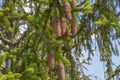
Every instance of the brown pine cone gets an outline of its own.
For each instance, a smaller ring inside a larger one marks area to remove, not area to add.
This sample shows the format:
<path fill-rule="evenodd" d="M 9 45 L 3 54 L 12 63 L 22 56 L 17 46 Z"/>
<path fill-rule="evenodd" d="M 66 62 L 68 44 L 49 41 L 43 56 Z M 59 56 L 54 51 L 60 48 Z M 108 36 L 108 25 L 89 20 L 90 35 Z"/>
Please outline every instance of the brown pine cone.
<path fill-rule="evenodd" d="M 73 10 L 76 9 L 76 0 L 72 0 L 71 5 L 71 6 Z"/>
<path fill-rule="evenodd" d="M 64 9 L 65 15 L 68 20 L 71 20 L 72 18 L 71 9 L 70 8 L 70 4 L 67 2 L 65 2 L 64 5 Z"/>
<path fill-rule="evenodd" d="M 61 61 L 58 65 L 59 78 L 59 80 L 65 80 L 65 74 L 64 65 Z"/>
<path fill-rule="evenodd" d="M 71 22 L 71 32 L 73 37 L 75 37 L 77 33 L 77 28 L 76 23 L 74 19 L 72 19 Z"/>
<path fill-rule="evenodd" d="M 61 18 L 60 20 L 61 28 L 61 33 L 64 38 L 67 38 L 68 34 L 66 22 L 66 19 L 65 18 Z"/>
<path fill-rule="evenodd" d="M 65 40 L 68 36 L 68 29 L 66 29 L 66 31 L 64 35 L 63 36 L 63 37 Z"/>
<path fill-rule="evenodd" d="M 58 19 L 54 19 L 52 22 L 53 28 L 54 26 L 54 31 L 57 37 L 60 37 L 61 35 L 61 31 L 60 20 Z"/>
<path fill-rule="evenodd" d="M 54 52 L 51 51 L 48 56 L 48 66 L 50 69 L 54 69 L 54 63 L 55 57 Z"/>

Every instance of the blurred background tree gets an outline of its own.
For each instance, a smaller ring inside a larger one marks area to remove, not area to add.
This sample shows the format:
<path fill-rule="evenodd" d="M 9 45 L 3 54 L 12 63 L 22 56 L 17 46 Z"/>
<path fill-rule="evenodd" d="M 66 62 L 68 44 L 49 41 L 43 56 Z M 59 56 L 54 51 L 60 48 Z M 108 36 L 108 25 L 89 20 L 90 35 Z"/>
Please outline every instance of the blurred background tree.
<path fill-rule="evenodd" d="M 90 80 L 89 76 L 86 76 L 83 69 L 84 68 L 83 64 L 88 64 L 89 66 L 91 60 L 94 55 L 93 51 L 97 49 L 100 53 L 100 60 L 106 63 L 106 72 L 108 80 L 110 80 L 120 71 L 118 67 L 116 70 L 118 71 L 113 71 L 112 67 L 113 63 L 111 59 L 112 55 L 119 56 L 118 49 L 118 45 L 120 41 L 119 36 L 120 38 L 120 11 L 119 13 L 120 5 L 120 0 L 3 0 L 0 1 L 3 2 L 2 9 L 0 9 L 0 53 L 1 51 L 0 58 L 0 80 Z M 82 53 L 82 50 L 89 51 L 87 59 L 81 61 L 81 57 L 85 57 L 84 53 Z M 94 45 L 95 41 L 98 44 Z M 114 40 L 117 43 L 113 43 Z"/>

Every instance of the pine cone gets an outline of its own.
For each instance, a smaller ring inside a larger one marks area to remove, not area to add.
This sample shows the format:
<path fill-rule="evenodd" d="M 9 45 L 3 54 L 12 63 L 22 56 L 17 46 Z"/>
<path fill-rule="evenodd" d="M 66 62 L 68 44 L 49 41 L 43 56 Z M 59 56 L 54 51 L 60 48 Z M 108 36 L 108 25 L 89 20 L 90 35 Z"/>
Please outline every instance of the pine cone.
<path fill-rule="evenodd" d="M 76 9 L 76 0 L 72 0 L 71 5 L 71 6 L 73 10 Z"/>
<path fill-rule="evenodd" d="M 48 56 L 48 66 L 50 69 L 54 69 L 54 63 L 55 57 L 54 52 L 50 52 Z"/>
<path fill-rule="evenodd" d="M 67 38 L 68 34 L 66 22 L 66 19 L 65 18 L 61 18 L 60 20 L 61 28 L 61 33 L 64 38 Z"/>
<path fill-rule="evenodd" d="M 54 27 L 54 31 L 57 37 L 60 37 L 61 35 L 61 31 L 60 20 L 58 19 L 54 19 L 52 23 L 53 27 Z"/>
<path fill-rule="evenodd" d="M 68 29 L 66 29 L 66 31 L 64 35 L 63 34 L 63 38 L 67 38 L 68 36 Z"/>
<path fill-rule="evenodd" d="M 74 19 L 72 19 L 71 22 L 71 30 L 72 36 L 76 36 L 77 32 L 77 28 L 76 23 Z"/>
<path fill-rule="evenodd" d="M 59 77 L 60 80 L 65 80 L 65 74 L 64 65 L 61 61 L 58 65 Z"/>
<path fill-rule="evenodd" d="M 65 2 L 64 5 L 64 9 L 65 15 L 68 20 L 71 20 L 72 18 L 72 16 L 70 8 L 70 4 L 67 2 Z"/>

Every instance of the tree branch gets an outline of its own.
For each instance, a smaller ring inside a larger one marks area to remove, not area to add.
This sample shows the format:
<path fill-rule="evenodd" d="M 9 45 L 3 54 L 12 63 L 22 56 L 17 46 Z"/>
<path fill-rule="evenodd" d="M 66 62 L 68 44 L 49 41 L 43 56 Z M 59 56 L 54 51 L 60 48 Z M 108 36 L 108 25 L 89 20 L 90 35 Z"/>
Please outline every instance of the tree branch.
<path fill-rule="evenodd" d="M 120 16 L 120 12 L 117 14 L 116 15 L 118 18 Z"/>
<path fill-rule="evenodd" d="M 13 41 L 12 39 L 12 41 L 8 39 L 4 38 L 3 34 L 2 33 L 1 31 L 0 34 L 0 40 L 2 40 L 2 42 L 13 45 L 16 44 L 16 41 Z"/>
<path fill-rule="evenodd" d="M 45 22 L 43 26 L 43 31 L 44 31 L 48 22 L 48 20 L 50 16 L 50 11 L 46 16 Z"/>
<path fill-rule="evenodd" d="M 4 51 L 8 50 L 8 49 L 5 45 L 1 44 L 0 45 L 0 49 Z"/>
<path fill-rule="evenodd" d="M 45 31 L 46 26 L 50 17 L 51 7 L 52 9 L 53 5 L 54 4 L 50 3 L 49 6 L 50 7 L 48 13 L 47 12 L 45 22 L 43 26 L 43 31 Z"/>
<path fill-rule="evenodd" d="M 23 39 L 26 35 L 28 30 L 26 30 L 17 41 L 17 43 L 18 45 L 20 41 L 23 40 Z"/>
<path fill-rule="evenodd" d="M 86 1 L 87 0 L 85 0 L 81 2 L 76 6 L 78 7 L 83 5 Z"/>
<path fill-rule="evenodd" d="M 120 73 L 120 68 L 119 70 L 117 69 L 114 74 L 113 74 L 109 77 L 105 80 L 109 80 L 115 76 Z"/>

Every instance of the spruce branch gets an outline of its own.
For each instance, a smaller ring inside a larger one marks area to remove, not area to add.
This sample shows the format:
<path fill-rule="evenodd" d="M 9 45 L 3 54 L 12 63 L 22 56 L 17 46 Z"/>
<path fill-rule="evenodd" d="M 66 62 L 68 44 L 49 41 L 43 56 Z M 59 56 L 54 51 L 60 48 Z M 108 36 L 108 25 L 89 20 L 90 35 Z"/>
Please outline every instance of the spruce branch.
<path fill-rule="evenodd" d="M 11 40 L 7 39 L 4 37 L 2 32 L 0 32 L 0 40 L 2 40 L 2 42 L 12 45 L 16 44 L 16 40 Z"/>
<path fill-rule="evenodd" d="M 50 15 L 50 11 L 46 16 L 46 17 L 43 27 L 43 31 L 45 31 L 46 26 L 48 22 Z"/>
<path fill-rule="evenodd" d="M 0 44 L 0 49 L 4 51 L 8 50 L 8 48 L 2 44 Z"/>
<path fill-rule="evenodd" d="M 78 7 L 83 5 L 86 1 L 87 0 L 85 0 L 81 2 L 76 6 Z"/>
<path fill-rule="evenodd" d="M 120 12 L 117 14 L 116 15 L 118 18 L 120 16 Z"/>
<path fill-rule="evenodd" d="M 113 74 L 109 77 L 105 80 L 109 80 L 116 76 L 116 75 L 120 73 L 120 69 L 116 69 L 118 70 L 115 70 L 114 74 Z"/>
<path fill-rule="evenodd" d="M 45 31 L 46 26 L 50 17 L 51 7 L 52 9 L 53 5 L 51 2 L 49 5 L 49 10 L 47 14 L 46 13 L 46 17 L 43 27 L 43 31 Z"/>
<path fill-rule="evenodd" d="M 28 31 L 29 30 L 26 30 L 17 41 L 17 44 L 19 44 L 21 40 L 23 40 L 26 35 Z"/>

